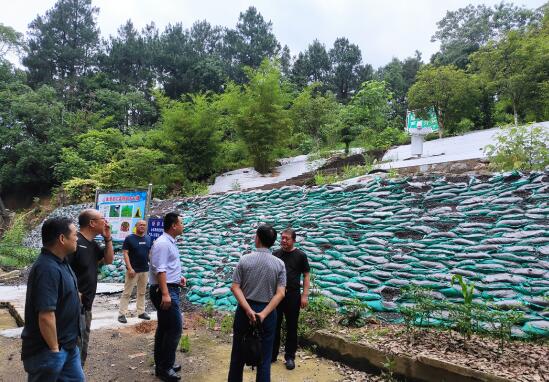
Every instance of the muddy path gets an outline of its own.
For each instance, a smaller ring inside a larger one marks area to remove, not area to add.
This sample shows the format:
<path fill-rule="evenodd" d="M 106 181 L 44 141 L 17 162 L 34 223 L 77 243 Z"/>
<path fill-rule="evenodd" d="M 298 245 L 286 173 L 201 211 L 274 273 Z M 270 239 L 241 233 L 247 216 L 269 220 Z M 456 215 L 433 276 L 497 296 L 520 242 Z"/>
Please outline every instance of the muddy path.
<path fill-rule="evenodd" d="M 152 352 L 156 322 L 153 321 L 117 329 L 102 329 L 91 332 L 90 351 L 85 372 L 88 381 L 155 381 Z M 181 373 L 183 381 L 209 382 L 225 381 L 227 377 L 231 345 L 231 336 L 217 331 L 191 325 L 183 331 L 189 336 L 191 350 L 187 353 L 177 352 L 177 360 L 184 367 Z M 280 360 L 272 365 L 272 382 L 296 382 L 379 381 L 378 377 L 370 376 L 342 366 L 331 361 L 320 358 L 306 351 L 299 351 L 296 360 L 296 369 L 288 372 Z M 0 381 L 10 382 L 25 381 L 26 377 L 20 357 L 21 340 L 0 337 Z M 254 382 L 256 373 L 247 368 L 244 375 L 244 382 Z"/>

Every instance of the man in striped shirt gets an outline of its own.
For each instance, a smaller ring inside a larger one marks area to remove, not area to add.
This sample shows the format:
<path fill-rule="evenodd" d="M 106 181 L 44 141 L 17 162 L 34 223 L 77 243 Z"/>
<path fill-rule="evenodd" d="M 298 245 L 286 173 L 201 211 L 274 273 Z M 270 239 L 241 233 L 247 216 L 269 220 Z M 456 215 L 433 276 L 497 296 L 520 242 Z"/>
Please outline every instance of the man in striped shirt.
<path fill-rule="evenodd" d="M 277 318 L 276 307 L 284 297 L 286 284 L 286 272 L 284 264 L 281 260 L 273 256 L 270 249 L 276 240 L 277 233 L 269 224 L 263 224 L 258 227 L 255 238 L 256 250 L 250 254 L 242 256 L 233 273 L 233 283 L 231 289 L 238 302 L 238 306 L 235 313 L 233 329 L 233 341 L 228 382 L 242 382 L 244 363 L 242 356 L 242 338 L 247 332 L 252 324 L 259 320 L 262 328 L 261 337 L 261 349 L 262 359 L 257 371 L 257 382 L 270 382 L 271 358 Z"/>

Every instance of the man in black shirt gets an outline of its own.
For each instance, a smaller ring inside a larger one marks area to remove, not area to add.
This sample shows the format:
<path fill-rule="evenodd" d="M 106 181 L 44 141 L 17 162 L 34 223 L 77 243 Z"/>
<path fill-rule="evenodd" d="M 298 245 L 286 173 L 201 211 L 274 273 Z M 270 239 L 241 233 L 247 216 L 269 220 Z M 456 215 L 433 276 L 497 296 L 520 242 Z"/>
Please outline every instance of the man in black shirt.
<path fill-rule="evenodd" d="M 282 322 L 282 318 L 285 317 L 286 325 L 285 362 L 287 370 L 291 370 L 295 368 L 295 355 L 297 348 L 297 331 L 300 308 L 305 308 L 308 304 L 308 298 L 310 283 L 310 269 L 307 257 L 303 251 L 294 247 L 296 239 L 296 232 L 290 228 L 286 228 L 281 235 L 281 248 L 272 253 L 284 262 L 286 270 L 287 280 L 285 297 L 277 307 L 277 326 L 271 361 L 275 363 L 280 347 L 280 334 Z M 300 282 L 303 273 L 303 294 L 300 293 Z"/>
<path fill-rule="evenodd" d="M 135 225 L 136 232 L 125 238 L 122 249 L 126 266 L 125 285 L 120 301 L 118 322 L 127 323 L 126 315 L 128 311 L 129 300 L 135 286 L 137 285 L 137 297 L 136 301 L 138 318 L 146 320 L 150 319 L 149 315 L 145 312 L 145 296 L 148 279 L 149 265 L 149 257 L 152 244 L 151 238 L 146 234 L 147 224 L 145 220 L 140 220 Z"/>
<path fill-rule="evenodd" d="M 76 226 L 67 218 L 57 217 L 46 220 L 42 226 L 42 251 L 30 270 L 27 285 L 25 308 L 25 324 L 22 334 L 22 358 L 25 370 L 28 374 L 28 381 L 55 381 L 60 380 L 81 381 L 85 380 L 81 364 L 77 340 L 80 334 L 80 303 L 75 275 L 66 261 L 66 256 L 76 250 L 77 240 Z"/>
<path fill-rule="evenodd" d="M 82 302 L 82 318 L 85 322 L 85 327 L 83 331 L 81 340 L 79 344 L 81 355 L 82 366 L 84 366 L 87 357 L 90 329 L 92 318 L 92 307 L 96 292 L 97 287 L 98 271 L 98 265 L 102 261 L 106 264 L 112 264 L 114 257 L 110 227 L 103 216 L 99 211 L 92 209 L 86 209 L 80 213 L 78 221 L 80 228 L 78 235 L 77 250 L 72 254 L 67 256 L 67 260 L 76 275 L 78 283 L 78 288 L 81 294 Z M 94 239 L 97 235 L 102 235 L 106 246 L 102 249 Z"/>

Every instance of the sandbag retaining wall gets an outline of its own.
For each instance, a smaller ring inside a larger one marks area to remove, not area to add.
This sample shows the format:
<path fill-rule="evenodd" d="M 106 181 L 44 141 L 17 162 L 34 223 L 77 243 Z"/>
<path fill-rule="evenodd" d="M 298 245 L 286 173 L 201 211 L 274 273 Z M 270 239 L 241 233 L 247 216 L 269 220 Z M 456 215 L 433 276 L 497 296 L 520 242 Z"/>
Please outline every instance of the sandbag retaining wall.
<path fill-rule="evenodd" d="M 279 232 L 289 225 L 299 232 L 299 246 L 309 257 L 316 284 L 324 295 L 339 303 L 348 298 L 358 298 L 377 311 L 392 311 L 396 310 L 395 295 L 402 286 L 414 284 L 432 289 L 435 297 L 460 301 L 460 289 L 450 286 L 451 274 L 460 274 L 475 285 L 475 299 L 489 301 L 503 308 L 517 308 L 525 311 L 525 322 L 514 334 L 549 335 L 549 314 L 547 310 L 549 290 L 549 175 L 545 173 L 520 174 L 509 173 L 481 178 L 474 177 L 385 179 L 376 177 L 366 183 L 346 187 L 328 186 L 307 188 L 287 187 L 275 190 L 233 193 L 183 200 L 176 207 L 193 219 L 178 242 L 182 265 L 190 286 L 187 298 L 192 302 L 203 304 L 210 302 L 220 309 L 233 309 L 236 302 L 229 289 L 233 270 L 241 255 L 252 252 L 254 232 L 260 222 L 272 223 Z M 101 270 L 103 279 L 123 280 L 123 265 L 118 257 L 116 263 Z"/>

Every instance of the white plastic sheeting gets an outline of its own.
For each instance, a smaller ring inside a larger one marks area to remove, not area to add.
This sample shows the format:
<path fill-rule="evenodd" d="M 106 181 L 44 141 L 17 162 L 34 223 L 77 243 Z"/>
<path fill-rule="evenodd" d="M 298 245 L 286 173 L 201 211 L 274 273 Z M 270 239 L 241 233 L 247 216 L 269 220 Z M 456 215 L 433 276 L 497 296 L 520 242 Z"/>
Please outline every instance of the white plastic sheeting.
<path fill-rule="evenodd" d="M 485 148 L 487 145 L 495 143 L 495 136 L 502 131 L 501 127 L 471 132 L 460 136 L 438 139 L 431 141 L 425 142 L 423 146 L 423 154 L 421 158 L 407 159 L 411 157 L 411 145 L 402 145 L 389 150 L 384 156 L 381 164 L 375 167 L 381 169 L 400 168 L 423 165 L 484 158 L 486 157 Z M 541 125 L 549 132 L 549 121 L 547 122 L 541 122 L 533 125 Z"/>

